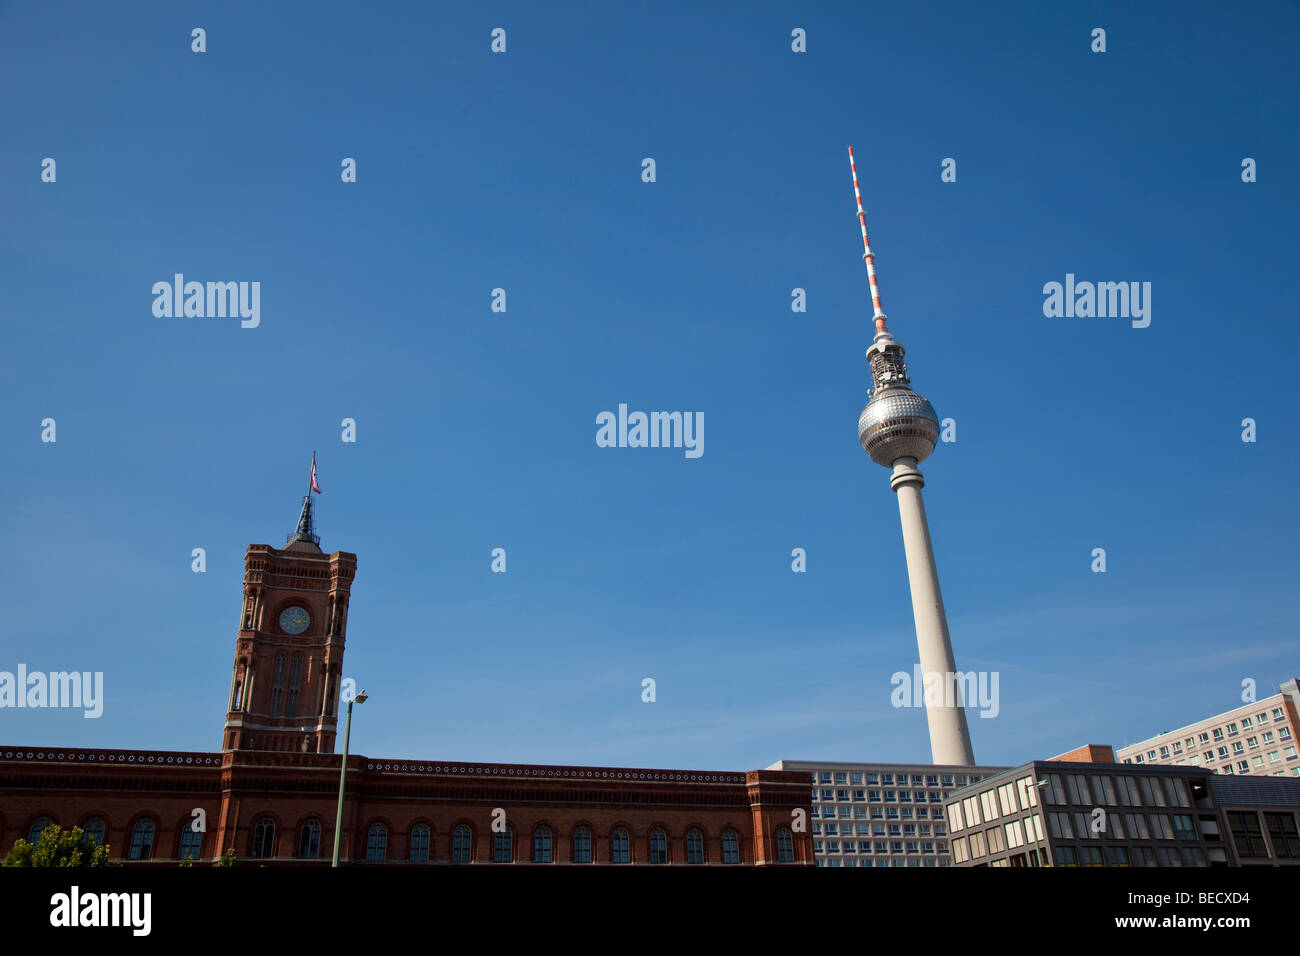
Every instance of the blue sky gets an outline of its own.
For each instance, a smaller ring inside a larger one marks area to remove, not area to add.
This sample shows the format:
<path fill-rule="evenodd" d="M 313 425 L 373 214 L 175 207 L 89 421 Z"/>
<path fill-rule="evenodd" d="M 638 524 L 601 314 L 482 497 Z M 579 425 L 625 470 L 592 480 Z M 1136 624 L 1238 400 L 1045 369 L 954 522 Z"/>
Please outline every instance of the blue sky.
<path fill-rule="evenodd" d="M 1122 744 L 1234 706 L 1247 676 L 1265 693 L 1300 670 L 1297 648 L 1295 294 L 1297 10 L 1281 4 L 1227 17 L 1213 5 L 967 5 L 601 4 L 336 7 L 301 4 L 0 4 L 0 198 L 0 541 L 0 669 L 104 671 L 107 702 L 98 721 L 67 711 L 0 710 L 0 739 L 9 744 L 218 749 L 248 543 L 280 545 L 293 527 L 313 448 L 319 453 L 322 546 L 358 554 L 345 671 L 372 695 L 353 724 L 353 749 L 371 756 L 743 769 L 788 759 L 929 761 L 923 712 L 890 707 L 891 676 L 917 659 L 896 500 L 855 435 L 869 380 L 870 307 L 845 147 L 854 144 L 890 329 L 906 347 L 914 386 L 958 432 L 925 463 L 927 508 L 959 668 L 1000 672 L 1000 716 L 970 719 L 977 761 L 1001 765 L 1054 755 L 1087 742 Z M 179 272 L 196 281 L 260 281 L 262 322 L 153 316 L 151 286 Z M 1151 321 L 1044 317 L 1042 286 L 1066 277 L 1152 283 Z M 706 451 L 596 447 L 596 415 L 618 408 L 703 412 Z M 357 159 L 358 182 L 340 182 L 342 158 Z M 1258 161 L 1258 183 L 1241 182 L 1242 158 Z M 207 573 L 191 573 L 192 548 L 207 549 Z M 806 548 L 808 572 L 791 573 L 792 548 Z M 194 26 L 207 29 L 207 53 L 190 52 Z M 42 158 L 57 160 L 57 183 L 40 182 Z M 489 571 L 494 547 L 507 549 L 507 573 Z M 1107 549 L 1107 573 L 1089 571 L 1094 547 Z M 507 30 L 506 53 L 489 51 L 492 28 Z M 1242 443 L 1242 418 L 1257 419 L 1258 442 Z M 342 418 L 357 420 L 356 444 L 340 441 Z M 57 443 L 40 442 L 43 418 L 57 420 Z M 807 53 L 790 51 L 793 28 L 807 30 Z M 1107 29 L 1107 52 L 1089 50 L 1096 26 Z M 642 158 L 655 158 L 657 182 L 641 182 Z M 793 288 L 807 290 L 807 312 L 791 312 Z M 945 157 L 957 161 L 957 182 L 940 182 Z M 507 290 L 507 312 L 489 310 L 496 287 Z M 657 701 L 641 701 L 642 678 L 657 681 Z"/>

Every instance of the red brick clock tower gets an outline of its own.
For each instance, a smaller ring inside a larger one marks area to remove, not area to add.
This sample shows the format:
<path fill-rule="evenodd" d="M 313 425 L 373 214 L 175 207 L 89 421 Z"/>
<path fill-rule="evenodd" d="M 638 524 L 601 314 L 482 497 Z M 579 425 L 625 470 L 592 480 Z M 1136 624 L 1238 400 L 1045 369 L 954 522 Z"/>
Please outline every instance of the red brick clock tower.
<path fill-rule="evenodd" d="M 282 550 L 254 543 L 246 551 L 242 610 L 236 644 L 233 676 L 223 737 L 222 751 L 271 751 L 333 754 L 350 590 L 356 567 L 356 555 L 345 552 L 323 553 L 314 530 L 311 492 L 305 497 L 298 525 Z"/>

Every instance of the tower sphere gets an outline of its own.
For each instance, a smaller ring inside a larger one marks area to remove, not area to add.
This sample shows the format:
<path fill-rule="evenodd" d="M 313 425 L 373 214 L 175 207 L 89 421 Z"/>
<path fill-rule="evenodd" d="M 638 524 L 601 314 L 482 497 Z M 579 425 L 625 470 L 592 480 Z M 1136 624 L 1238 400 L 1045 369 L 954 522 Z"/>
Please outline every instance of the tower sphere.
<path fill-rule="evenodd" d="M 859 421 L 860 444 L 874 462 L 891 468 L 898 459 L 908 457 L 919 463 L 931 454 L 939 438 L 939 422 L 931 403 L 905 386 L 897 385 L 877 389 L 862 412 Z"/>

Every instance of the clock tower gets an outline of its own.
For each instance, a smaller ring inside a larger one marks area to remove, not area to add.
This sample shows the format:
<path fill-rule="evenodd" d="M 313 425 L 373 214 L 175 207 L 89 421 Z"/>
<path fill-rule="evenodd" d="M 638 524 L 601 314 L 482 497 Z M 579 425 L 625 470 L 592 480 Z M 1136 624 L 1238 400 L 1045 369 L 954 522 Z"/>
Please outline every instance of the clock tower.
<path fill-rule="evenodd" d="M 250 545 L 246 552 L 242 607 L 237 635 L 233 674 L 222 744 L 223 751 L 250 750 L 319 753 L 334 752 L 341 673 L 351 584 L 356 570 L 356 555 L 345 552 L 323 553 L 314 529 L 311 491 L 305 496 L 297 528 L 281 550 L 262 544 Z"/>

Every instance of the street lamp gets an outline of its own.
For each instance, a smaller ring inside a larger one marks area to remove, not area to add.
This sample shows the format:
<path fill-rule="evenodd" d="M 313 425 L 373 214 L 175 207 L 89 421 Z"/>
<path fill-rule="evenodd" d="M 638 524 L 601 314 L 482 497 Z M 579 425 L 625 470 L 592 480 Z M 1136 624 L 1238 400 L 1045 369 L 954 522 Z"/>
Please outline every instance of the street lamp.
<path fill-rule="evenodd" d="M 344 799 L 348 752 L 353 703 L 363 703 L 368 699 L 364 690 L 348 701 L 338 799 L 335 834 L 334 832 L 332 867 L 339 867 L 343 819 Z"/>
<path fill-rule="evenodd" d="M 1043 822 L 1044 815 L 1042 793 L 1048 784 L 1048 780 L 1044 779 L 1036 782 L 1036 787 L 1038 791 L 1036 802 L 1038 806 L 1040 822 Z M 1034 852 L 1040 852 L 1039 844 L 1040 840 L 1037 836 L 1035 829 Z M 1047 854 L 1044 854 L 1044 865 L 1050 866 L 1050 862 L 1047 862 Z M 1026 818 L 1027 822 L 1032 822 L 1033 815 L 1031 810 L 1030 817 Z"/>

